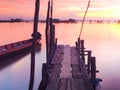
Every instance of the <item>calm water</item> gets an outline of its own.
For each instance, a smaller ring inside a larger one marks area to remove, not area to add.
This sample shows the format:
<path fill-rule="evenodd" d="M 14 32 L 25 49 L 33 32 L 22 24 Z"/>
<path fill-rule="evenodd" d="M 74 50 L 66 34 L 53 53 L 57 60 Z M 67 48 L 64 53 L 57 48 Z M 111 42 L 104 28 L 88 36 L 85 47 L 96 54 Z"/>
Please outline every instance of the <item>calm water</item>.
<path fill-rule="evenodd" d="M 92 56 L 95 56 L 97 61 L 97 69 L 101 72 L 96 76 L 103 79 L 103 80 L 102 84 L 101 82 L 102 90 L 120 90 L 120 84 L 119 86 L 120 78 L 120 47 L 119 49 L 120 43 L 120 25 L 118 24 L 87 24 L 86 22 L 82 35 L 82 39 L 86 40 L 85 41 L 85 47 L 90 50 L 92 50 Z M 0 65 L 0 90 L 27 90 L 29 85 L 30 71 L 30 54 L 28 54 L 23 57 L 21 57 L 16 60 L 13 59 L 12 62 L 5 64 Z M 0 23 L 0 45 L 4 45 L 5 44 L 30 38 L 31 32 L 32 34 L 33 24 L 31 23 Z M 56 24 L 56 36 L 58 39 L 58 43 L 61 44 L 68 44 L 73 45 L 77 38 L 78 37 L 81 24 L 79 23 L 75 24 Z M 34 90 L 37 90 L 38 87 L 41 79 L 41 71 L 42 63 L 46 61 L 45 58 L 45 36 L 44 32 L 45 28 L 45 24 L 43 24 L 39 23 L 39 31 L 41 32 L 42 36 L 41 45 L 42 43 L 41 51 L 36 53 L 35 76 L 35 81 Z"/>

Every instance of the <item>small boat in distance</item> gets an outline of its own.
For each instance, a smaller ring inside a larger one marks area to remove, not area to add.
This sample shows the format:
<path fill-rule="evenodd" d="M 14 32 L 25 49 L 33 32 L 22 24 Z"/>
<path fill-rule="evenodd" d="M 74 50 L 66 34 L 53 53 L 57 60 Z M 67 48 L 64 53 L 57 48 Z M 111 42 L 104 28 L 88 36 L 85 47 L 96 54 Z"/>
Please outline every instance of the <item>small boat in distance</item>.
<path fill-rule="evenodd" d="M 25 52 L 23 51 L 31 49 L 32 44 L 32 40 L 34 39 L 28 39 L 26 40 L 20 41 L 13 43 L 8 44 L 1 46 L 0 47 L 0 60 L 4 58 L 9 58 L 11 56 L 15 55 L 20 52 Z M 41 38 L 41 35 L 38 31 L 37 36 L 36 44 L 37 42 L 38 44 Z M 32 36 L 33 36 L 33 35 L 32 34 Z"/>

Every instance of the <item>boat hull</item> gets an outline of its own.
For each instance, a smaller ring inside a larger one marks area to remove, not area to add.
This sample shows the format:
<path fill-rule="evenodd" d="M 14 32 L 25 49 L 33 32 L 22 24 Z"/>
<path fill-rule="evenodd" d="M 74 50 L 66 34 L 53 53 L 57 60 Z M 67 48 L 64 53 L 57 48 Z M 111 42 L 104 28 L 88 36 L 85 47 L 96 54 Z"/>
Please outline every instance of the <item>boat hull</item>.
<path fill-rule="evenodd" d="M 32 45 L 32 39 L 28 39 L 28 40 L 21 41 L 9 44 L 1 46 L 0 47 L 0 60 L 3 59 L 4 59 L 8 58 L 13 57 L 21 53 L 23 53 L 27 51 L 31 51 Z M 38 43 L 39 43 L 40 39 L 39 38 L 36 42 L 36 47 Z M 40 45 L 39 44 L 39 46 L 40 46 Z"/>

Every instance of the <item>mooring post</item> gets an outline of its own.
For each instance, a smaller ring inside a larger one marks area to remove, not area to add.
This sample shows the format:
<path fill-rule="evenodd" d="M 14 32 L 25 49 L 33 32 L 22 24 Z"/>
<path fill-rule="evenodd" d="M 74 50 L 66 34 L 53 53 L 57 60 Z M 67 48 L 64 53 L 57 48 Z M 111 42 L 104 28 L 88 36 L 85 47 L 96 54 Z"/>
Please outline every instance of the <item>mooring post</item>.
<path fill-rule="evenodd" d="M 50 61 L 51 63 L 53 52 L 53 27 L 52 22 L 52 18 L 50 18 Z"/>
<path fill-rule="evenodd" d="M 97 90 L 95 89 L 97 84 L 96 79 L 96 61 L 95 57 L 91 57 L 91 79 L 93 86 L 94 90 Z"/>
<path fill-rule="evenodd" d="M 55 37 L 55 25 L 53 25 L 53 50 L 54 48 L 53 53 L 54 54 L 56 49 L 57 43 L 57 39 Z"/>
<path fill-rule="evenodd" d="M 80 38 L 78 38 L 78 44 L 77 42 L 78 50 L 79 56 L 80 54 Z"/>
<path fill-rule="evenodd" d="M 48 7 L 47 12 L 46 25 L 45 33 L 46 39 L 46 59 L 48 64 L 50 61 L 49 59 L 50 55 L 50 45 L 49 44 L 50 40 L 50 36 L 49 33 L 50 35 L 49 30 L 49 17 L 50 5 L 50 1 L 48 1 Z"/>
<path fill-rule="evenodd" d="M 38 0 L 36 0 L 35 7 L 34 21 L 33 34 L 32 46 L 31 55 L 31 62 L 30 73 L 30 77 L 29 88 L 27 89 L 32 90 L 33 90 L 34 83 L 34 79 L 35 65 L 35 49 L 37 37 L 37 30 L 38 26 L 39 12 L 39 7 L 40 1 Z"/>
<path fill-rule="evenodd" d="M 78 50 L 78 42 L 76 40 L 75 44 L 77 52 Z"/>
<path fill-rule="evenodd" d="M 90 62 L 91 58 L 91 51 L 88 51 L 88 56 L 87 65 L 88 63 L 87 68 L 88 73 L 90 76 L 90 70 L 91 60 Z"/>
<path fill-rule="evenodd" d="M 44 63 L 42 66 L 42 80 L 39 86 L 38 90 L 46 90 L 46 86 L 47 86 L 49 80 L 49 76 L 48 72 L 49 64 L 48 63 Z"/>

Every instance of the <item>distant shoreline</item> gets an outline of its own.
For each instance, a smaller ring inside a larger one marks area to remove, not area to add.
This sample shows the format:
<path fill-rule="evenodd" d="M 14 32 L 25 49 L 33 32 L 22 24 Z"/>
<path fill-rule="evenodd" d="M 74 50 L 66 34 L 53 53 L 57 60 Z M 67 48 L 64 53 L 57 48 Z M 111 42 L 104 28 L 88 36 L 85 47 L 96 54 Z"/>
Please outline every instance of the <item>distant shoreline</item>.
<path fill-rule="evenodd" d="M 120 24 L 120 20 L 85 20 L 85 22 L 92 23 L 115 23 Z M 15 19 L 11 19 L 9 20 L 0 20 L 0 23 L 17 23 L 24 22 L 29 23 L 30 22 L 34 22 L 34 20 L 29 20 Z M 53 19 L 53 23 L 78 23 L 83 21 L 81 20 L 69 19 L 67 20 Z M 46 23 L 46 20 L 40 20 L 37 22 Z"/>

